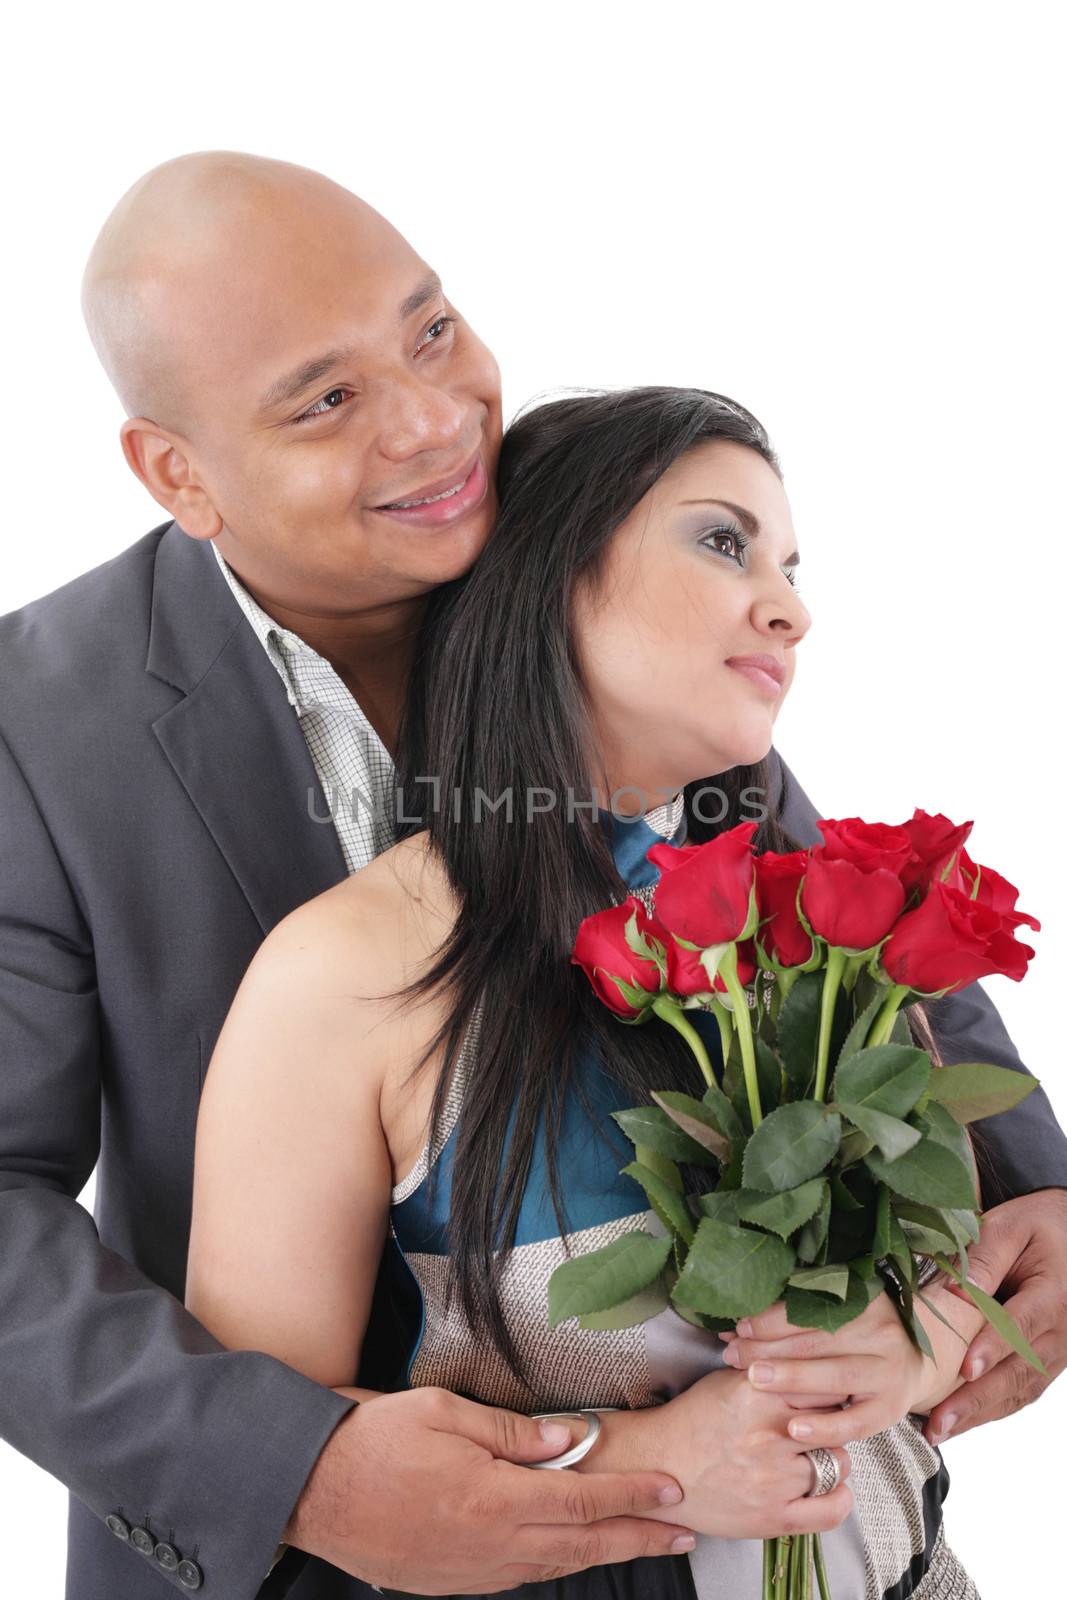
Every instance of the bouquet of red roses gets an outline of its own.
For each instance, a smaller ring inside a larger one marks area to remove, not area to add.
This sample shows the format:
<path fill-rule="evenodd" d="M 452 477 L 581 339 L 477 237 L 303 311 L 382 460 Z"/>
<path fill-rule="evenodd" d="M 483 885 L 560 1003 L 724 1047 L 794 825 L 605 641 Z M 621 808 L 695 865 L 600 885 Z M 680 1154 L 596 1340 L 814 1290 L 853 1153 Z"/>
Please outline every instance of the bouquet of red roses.
<path fill-rule="evenodd" d="M 913 1343 L 932 1358 L 932 1348 L 915 1310 L 921 1258 L 932 1259 L 1039 1372 L 1043 1366 L 1001 1305 L 967 1280 L 967 1246 L 978 1239 L 978 1197 L 966 1123 L 1014 1107 L 1037 1085 L 1030 1075 L 977 1061 L 938 1067 L 913 1038 L 906 1009 L 996 972 L 1021 980 L 1034 951 L 1014 936 L 1022 923 L 1039 930 L 1038 920 L 1015 909 L 1018 891 L 994 870 L 974 864 L 963 847 L 972 826 L 918 810 L 900 827 L 849 819 L 819 821 L 823 845 L 789 854 L 752 854 L 755 822 L 746 822 L 700 846 L 655 845 L 647 855 L 661 870 L 650 911 L 636 895 L 583 921 L 572 953 L 603 1002 L 628 1026 L 661 1019 L 686 1039 L 707 1083 L 701 1098 L 677 1092 L 652 1093 L 653 1104 L 614 1114 L 637 1156 L 624 1170 L 643 1188 L 666 1233 L 661 1239 L 640 1229 L 557 1268 L 548 1287 L 551 1325 L 574 1316 L 596 1328 L 633 1326 L 668 1307 L 709 1332 L 727 1329 L 783 1298 L 791 1324 L 832 1332 L 863 1312 L 879 1293 L 889 1294 Z M 817 1534 L 765 1542 L 763 1600 L 807 1600 L 813 1565 L 823 1599 L 829 1600 Z M 709 1009 L 718 1021 L 724 1070 L 721 1084 L 687 1011 Z M 686 1195 L 678 1163 L 709 1169 L 708 1192 Z"/>

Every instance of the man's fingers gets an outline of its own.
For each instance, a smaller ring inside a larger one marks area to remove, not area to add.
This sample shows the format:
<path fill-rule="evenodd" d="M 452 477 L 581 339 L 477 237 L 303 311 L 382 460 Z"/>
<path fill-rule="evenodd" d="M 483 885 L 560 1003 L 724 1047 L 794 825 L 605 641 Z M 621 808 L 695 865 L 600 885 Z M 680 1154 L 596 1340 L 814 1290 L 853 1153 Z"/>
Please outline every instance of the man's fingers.
<path fill-rule="evenodd" d="M 645 1472 L 622 1473 L 549 1471 L 531 1472 L 500 1461 L 497 1466 L 504 1501 L 500 1513 L 516 1524 L 589 1524 L 616 1517 L 638 1517 L 681 1502 L 683 1492 L 678 1484 L 665 1473 Z"/>
<path fill-rule="evenodd" d="M 1010 1270 L 1016 1263 L 1031 1240 L 1033 1233 L 1027 1209 L 1008 1202 L 984 1214 L 981 1222 L 979 1242 L 968 1247 L 968 1277 L 979 1287 L 994 1296 Z M 963 1292 L 953 1285 L 955 1292 Z"/>
<path fill-rule="evenodd" d="M 626 1517 L 602 1520 L 592 1526 L 563 1531 L 557 1525 L 532 1525 L 520 1530 L 516 1544 L 522 1562 L 530 1565 L 531 1571 L 523 1581 L 546 1581 L 596 1565 L 626 1561 L 645 1556 L 662 1556 L 681 1553 L 694 1547 L 695 1541 L 692 1531 L 683 1526 Z"/>
<path fill-rule="evenodd" d="M 443 1430 L 460 1435 L 483 1448 L 496 1458 L 518 1464 L 547 1460 L 567 1449 L 572 1442 L 571 1429 L 563 1422 L 539 1422 L 520 1413 L 481 1404 L 441 1390 L 436 1398 L 440 1413 L 435 1423 Z"/>
<path fill-rule="evenodd" d="M 1031 1280 L 1015 1295 L 1005 1303 L 1004 1309 L 1017 1325 L 1024 1338 L 1033 1345 L 1038 1337 L 1053 1326 L 1058 1307 L 1055 1285 L 1044 1286 Z M 990 1324 L 986 1323 L 971 1342 L 961 1364 L 961 1375 L 968 1380 L 976 1380 L 1013 1353 L 1012 1349 Z"/>
<path fill-rule="evenodd" d="M 1052 1355 L 1052 1340 L 1038 1340 L 1034 1348 L 1049 1369 L 1050 1377 L 1046 1380 L 1014 1353 L 996 1365 L 979 1380 L 965 1384 L 932 1410 L 923 1429 L 924 1435 L 931 1444 L 937 1445 L 987 1421 L 1013 1414 L 1040 1397 L 1051 1380 L 1063 1367 L 1063 1362 Z"/>

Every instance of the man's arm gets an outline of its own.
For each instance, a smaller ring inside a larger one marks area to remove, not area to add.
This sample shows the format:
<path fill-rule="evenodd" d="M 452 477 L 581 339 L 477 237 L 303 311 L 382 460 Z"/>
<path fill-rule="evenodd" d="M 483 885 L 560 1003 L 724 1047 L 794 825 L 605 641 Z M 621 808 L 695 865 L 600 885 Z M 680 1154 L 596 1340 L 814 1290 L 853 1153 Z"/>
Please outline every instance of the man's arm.
<path fill-rule="evenodd" d="M 100 1242 L 92 1216 L 76 1201 L 98 1158 L 101 1099 L 101 1028 L 91 938 L 33 796 L 6 743 L 0 738 L 0 1223 L 0 1436 L 63 1483 L 124 1539 L 130 1563 L 147 1561 L 185 1593 L 190 1586 L 121 1534 L 148 1523 L 157 1541 L 174 1529 L 173 1545 L 182 1561 L 194 1558 L 205 1588 L 230 1600 L 253 1600 L 321 1448 L 354 1403 L 265 1353 L 227 1350 L 168 1292 Z"/>
<path fill-rule="evenodd" d="M 1041 1189 L 1067 1185 L 1067 1138 L 1043 1089 L 1038 1086 L 1018 1107 L 971 1125 L 985 1201 L 992 1204 Z M 991 999 L 977 981 L 958 991 L 925 1004 L 938 1049 L 946 1064 L 967 1061 L 990 1062 L 1019 1072 L 1027 1071 Z M 817 811 L 778 752 L 772 749 L 770 758 L 780 788 L 779 813 L 785 829 L 803 846 L 820 843 Z"/>

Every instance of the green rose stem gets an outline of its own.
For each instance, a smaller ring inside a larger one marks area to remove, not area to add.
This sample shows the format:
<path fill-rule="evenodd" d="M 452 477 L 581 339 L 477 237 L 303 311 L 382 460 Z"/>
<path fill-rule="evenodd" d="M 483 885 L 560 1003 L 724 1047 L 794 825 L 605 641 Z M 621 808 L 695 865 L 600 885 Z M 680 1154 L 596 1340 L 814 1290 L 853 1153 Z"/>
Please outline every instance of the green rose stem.
<path fill-rule="evenodd" d="M 728 1060 L 733 1031 L 733 1025 L 730 1013 L 714 995 L 710 1003 L 710 1008 L 715 1017 L 719 1027 L 721 1052 L 724 1064 Z"/>
<path fill-rule="evenodd" d="M 731 943 L 726 946 L 720 960 L 717 971 L 724 983 L 729 997 L 733 1004 L 733 1019 L 737 1029 L 741 1052 L 743 1071 L 753 1131 L 762 1123 L 755 1052 L 747 994 L 739 980 L 737 968 L 737 944 Z"/>
<path fill-rule="evenodd" d="M 825 1564 L 820 1535 L 814 1535 L 814 1557 L 815 1573 L 819 1590 L 820 1600 L 831 1600 L 831 1594 Z"/>
<path fill-rule="evenodd" d="M 885 1043 L 891 1034 L 896 1016 L 903 1000 L 910 992 L 909 986 L 891 984 L 886 999 L 873 1024 L 866 1043 L 868 1048 Z"/>
<path fill-rule="evenodd" d="M 818 1102 L 824 1102 L 828 1072 L 830 1041 L 836 997 L 848 959 L 846 951 L 840 947 L 828 945 L 821 1000 L 814 1099 Z"/>
<path fill-rule="evenodd" d="M 774 1600 L 774 1570 L 777 1547 L 777 1541 L 773 1539 L 766 1539 L 763 1544 L 763 1579 L 761 1600 Z"/>
<path fill-rule="evenodd" d="M 696 1059 L 706 1082 L 710 1087 L 717 1083 L 712 1065 L 703 1041 L 680 1007 L 668 995 L 660 994 L 652 1003 L 651 1008 L 655 1014 L 670 1024 L 686 1040 Z"/>

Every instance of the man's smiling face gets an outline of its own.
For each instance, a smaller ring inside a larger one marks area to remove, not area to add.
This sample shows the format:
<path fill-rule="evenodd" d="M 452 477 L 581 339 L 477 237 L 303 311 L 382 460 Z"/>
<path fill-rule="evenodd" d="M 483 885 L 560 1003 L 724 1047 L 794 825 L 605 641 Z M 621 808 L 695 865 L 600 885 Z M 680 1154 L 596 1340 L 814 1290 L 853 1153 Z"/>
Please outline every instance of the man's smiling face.
<path fill-rule="evenodd" d="M 297 611 L 337 615 L 414 597 L 466 570 L 478 556 L 496 517 L 495 473 L 502 429 L 499 369 L 492 355 L 450 302 L 433 270 L 386 220 L 351 193 L 317 174 L 281 163 L 215 156 L 169 163 L 133 204 L 137 227 L 119 217 L 118 250 L 102 235 L 87 277 L 87 303 L 102 307 L 97 326 L 121 324 L 136 376 L 111 372 L 124 399 L 135 392 L 144 415 L 123 429 L 130 462 L 190 535 L 212 538 L 260 596 Z"/>

